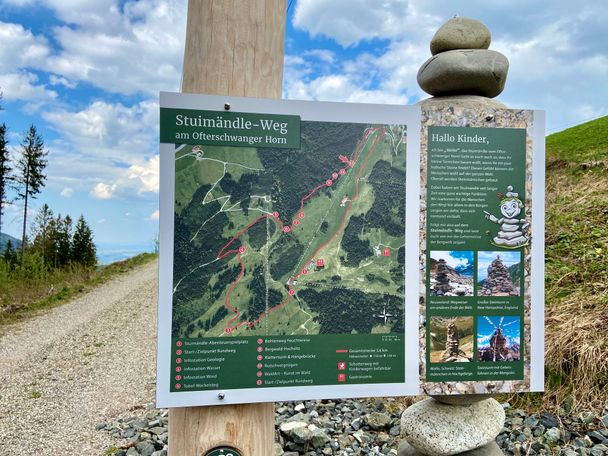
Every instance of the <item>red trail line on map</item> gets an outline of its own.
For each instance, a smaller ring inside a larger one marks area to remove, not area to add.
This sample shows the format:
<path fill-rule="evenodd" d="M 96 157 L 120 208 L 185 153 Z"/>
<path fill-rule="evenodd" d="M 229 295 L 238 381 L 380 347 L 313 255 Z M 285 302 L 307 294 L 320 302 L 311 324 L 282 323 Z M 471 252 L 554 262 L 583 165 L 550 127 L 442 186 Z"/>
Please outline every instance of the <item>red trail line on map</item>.
<path fill-rule="evenodd" d="M 293 280 L 301 275 L 301 272 L 290 279 L 288 283 L 288 287 L 290 293 L 284 301 L 262 313 L 257 319 L 251 322 L 244 321 L 231 328 L 232 323 L 240 318 L 242 314 L 239 310 L 231 305 L 229 301 L 233 289 L 244 276 L 245 268 L 242 258 L 243 251 L 241 249 L 225 251 L 227 248 L 237 240 L 247 231 L 261 220 L 270 218 L 278 225 L 280 230 L 283 226 L 283 222 L 275 217 L 271 217 L 267 214 L 259 217 L 235 234 L 229 242 L 220 249 L 216 258 L 220 260 L 235 252 L 240 265 L 240 273 L 230 286 L 226 295 L 224 302 L 225 307 L 235 314 L 227 323 L 226 333 L 245 325 L 251 328 L 257 324 L 264 318 L 274 311 L 284 306 L 290 302 L 292 289 L 291 284 Z M 353 203 L 359 197 L 359 178 L 365 169 L 373 151 L 374 151 L 378 141 L 384 136 L 384 129 L 381 136 L 377 136 L 370 147 L 369 151 L 361 168 L 355 179 L 355 186 L 356 190 L 355 195 L 346 208 L 340 227 L 336 231 L 327 241 L 317 248 L 310 259 L 303 264 L 308 264 L 315 257 L 317 253 L 334 239 L 343 228 L 350 209 Z M 371 134 L 376 132 L 378 128 L 368 128 L 364 136 L 359 142 L 352 159 L 353 167 L 361 150 Z M 307 195 L 301 199 L 299 212 L 303 210 L 305 201 L 311 198 L 316 192 L 325 187 L 329 187 L 326 182 L 317 186 Z"/>
<path fill-rule="evenodd" d="M 318 247 L 313 253 L 309 260 L 308 260 L 303 264 L 306 265 L 313 260 L 319 252 L 337 237 L 337 236 L 342 230 L 345 224 L 350 209 L 353 203 L 355 202 L 359 195 L 359 179 L 362 173 L 364 172 L 368 162 L 375 148 L 378 141 L 383 135 L 381 136 L 377 136 L 372 144 L 361 168 L 355 179 L 355 194 L 347 206 L 339 228 L 336 231 L 329 239 Z M 302 271 L 301 271 L 293 277 L 292 280 L 297 278 L 302 275 Z M 358 147 L 356 153 L 358 155 L 360 147 Z M 365 136 L 364 141 L 366 141 L 369 135 Z M 376 132 L 375 128 L 372 132 Z"/>

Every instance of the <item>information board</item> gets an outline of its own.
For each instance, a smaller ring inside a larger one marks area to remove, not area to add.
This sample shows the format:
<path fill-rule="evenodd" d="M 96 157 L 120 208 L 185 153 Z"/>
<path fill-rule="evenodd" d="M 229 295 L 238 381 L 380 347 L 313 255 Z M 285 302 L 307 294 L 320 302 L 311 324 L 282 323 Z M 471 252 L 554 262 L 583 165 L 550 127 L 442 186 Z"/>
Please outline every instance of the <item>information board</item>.
<path fill-rule="evenodd" d="M 158 400 L 159 406 L 253 402 L 319 397 L 345 397 L 414 394 L 418 391 L 418 330 L 405 331 L 405 319 L 416 319 L 418 301 L 414 298 L 409 307 L 413 315 L 406 316 L 406 164 L 419 151 L 419 108 L 413 107 L 277 101 L 174 94 L 161 94 L 161 263 L 160 286 Z M 417 251 L 417 227 L 411 226 L 410 248 Z"/>
<path fill-rule="evenodd" d="M 414 395 L 422 391 L 448 393 L 486 392 L 498 380 L 503 390 L 530 390 L 530 351 L 543 340 L 531 341 L 531 282 L 532 232 L 543 232 L 533 222 L 542 217 L 542 204 L 531 205 L 532 130 L 517 128 L 432 125 L 426 112 L 418 107 L 267 100 L 183 94 L 161 93 L 161 205 L 157 403 L 161 407 L 371 396 Z M 542 282 L 542 268 L 534 273 Z"/>
<path fill-rule="evenodd" d="M 497 110 L 492 112 L 470 109 L 456 114 L 451 110 L 424 111 L 422 117 L 423 142 L 421 157 L 421 204 L 420 227 L 422 316 L 426 324 L 421 332 L 421 348 L 423 369 L 422 384 L 425 391 L 432 394 L 516 392 L 542 390 L 544 362 L 543 354 L 544 146 L 544 118 L 542 113 L 522 110 Z"/>

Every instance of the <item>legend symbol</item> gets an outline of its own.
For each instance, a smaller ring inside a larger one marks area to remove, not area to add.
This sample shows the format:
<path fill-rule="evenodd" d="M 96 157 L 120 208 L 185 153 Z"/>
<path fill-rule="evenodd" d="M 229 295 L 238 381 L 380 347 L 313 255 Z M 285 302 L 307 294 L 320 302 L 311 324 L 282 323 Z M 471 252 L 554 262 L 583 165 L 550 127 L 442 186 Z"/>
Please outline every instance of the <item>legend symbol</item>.
<path fill-rule="evenodd" d="M 338 382 L 345 382 L 346 380 L 346 374 L 338 374 Z"/>
<path fill-rule="evenodd" d="M 343 361 L 339 361 L 337 365 L 337 369 L 341 371 L 346 370 L 346 363 Z"/>

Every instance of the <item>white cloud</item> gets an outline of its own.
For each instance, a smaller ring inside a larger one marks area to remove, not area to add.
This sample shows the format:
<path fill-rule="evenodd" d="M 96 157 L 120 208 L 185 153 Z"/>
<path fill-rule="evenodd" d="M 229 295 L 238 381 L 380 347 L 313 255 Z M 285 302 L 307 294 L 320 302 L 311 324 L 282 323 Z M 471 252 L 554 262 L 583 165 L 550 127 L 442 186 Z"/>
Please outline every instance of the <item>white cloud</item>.
<path fill-rule="evenodd" d="M 315 58 L 327 63 L 334 63 L 336 58 L 335 53 L 329 50 L 325 49 L 314 49 L 304 52 L 304 56 Z"/>
<path fill-rule="evenodd" d="M 401 1 L 383 1 L 380 6 L 359 0 L 352 2 L 341 0 L 299 0 L 294 17 L 294 26 L 314 36 L 323 36 L 334 40 L 343 47 L 360 48 L 359 52 L 347 51 L 356 57 L 346 60 L 336 53 L 334 62 L 320 61 L 312 52 L 308 55 L 291 42 L 298 54 L 286 56 L 284 92 L 286 98 L 387 102 L 414 102 L 427 97 L 418 86 L 416 76 L 418 69 L 430 55 L 429 42 L 438 27 L 455 14 L 480 19 L 492 32 L 491 48 L 504 53 L 511 62 L 505 90 L 498 98 L 511 108 L 546 109 L 550 132 L 608 114 L 608 58 L 604 46 L 608 39 L 608 9 L 599 1 L 586 2 L 573 12 L 570 1 L 557 0 L 549 5 L 544 2 L 533 3 L 518 1 L 509 3 L 473 1 L 456 4 L 450 0 L 427 1 L 417 0 Z M 386 38 L 387 42 L 371 42 L 372 46 L 360 44 L 375 38 Z"/>
<path fill-rule="evenodd" d="M 177 90 L 179 86 L 185 36 L 186 0 L 147 0 L 127 2 L 120 12 L 115 1 L 106 0 L 90 10 L 91 2 L 74 1 L 81 7 L 77 12 L 72 12 L 69 7 L 63 7 L 63 0 L 51 2 L 59 16 L 76 24 L 76 27 L 59 27 L 54 30 L 54 37 L 60 45 L 60 51 L 48 60 L 48 69 L 69 79 L 86 81 L 109 92 L 129 94 L 141 92 L 155 95 L 161 90 Z"/>
<path fill-rule="evenodd" d="M 69 187 L 66 187 L 61 190 L 60 195 L 63 197 L 69 198 L 70 197 L 73 195 L 74 191 L 73 189 Z"/>
<path fill-rule="evenodd" d="M 466 258 L 457 258 L 451 255 L 449 251 L 431 251 L 431 258 L 438 260 L 442 259 L 445 260 L 446 264 L 452 268 L 456 269 L 458 267 L 463 267 L 468 265 L 469 263 Z"/>
<path fill-rule="evenodd" d="M 48 42 L 44 37 L 34 36 L 31 31 L 25 29 L 22 25 L 12 23 L 0 22 L 0 72 L 12 72 L 21 68 L 41 66 L 50 53 L 50 48 Z"/>
<path fill-rule="evenodd" d="M 298 0 L 293 20 L 293 25 L 310 33 L 312 37 L 323 35 L 334 39 L 343 46 L 354 45 L 360 41 L 375 38 L 388 38 L 396 36 L 403 31 L 402 18 L 406 16 L 408 5 L 408 0 L 384 0 L 379 3 L 371 4 L 366 0 Z"/>
<path fill-rule="evenodd" d="M 99 222 L 96 223 L 101 224 L 102 224 L 106 222 L 106 219 L 104 218 L 101 219 L 97 221 Z"/>
<path fill-rule="evenodd" d="M 32 102 L 41 102 L 53 100 L 58 96 L 55 91 L 46 89 L 45 85 L 37 84 L 38 80 L 37 76 L 31 73 L 24 72 L 22 73 L 16 73 L 0 74 L 0 87 L 2 88 L 3 96 L 7 101 L 24 100 Z"/>
<path fill-rule="evenodd" d="M 97 199 L 144 197 L 150 193 L 158 192 L 158 102 L 145 101 L 129 107 L 124 105 L 96 101 L 80 111 L 55 110 L 44 113 L 43 117 L 60 134 L 60 138 L 51 144 L 52 159 L 49 164 L 50 185 L 62 188 L 67 186 L 88 192 Z"/>
<path fill-rule="evenodd" d="M 96 199 L 106 200 L 114 197 L 114 192 L 116 189 L 116 185 L 109 185 L 102 182 L 98 182 L 93 188 L 90 193 L 91 196 Z"/>
<path fill-rule="evenodd" d="M 31 68 L 52 73 L 50 84 L 60 83 L 72 89 L 78 81 L 84 81 L 112 93 L 132 94 L 141 93 L 156 95 L 161 90 L 178 90 L 181 77 L 187 6 L 187 0 L 149 0 L 129 1 L 120 6 L 118 0 L 41 0 L 41 4 L 52 10 L 56 17 L 70 26 L 58 26 L 51 29 L 49 35 L 56 47 L 52 49 L 48 39 L 43 36 L 36 36 L 21 25 L 0 22 L 0 74 L 19 69 Z M 14 6 L 27 7 L 26 2 L 13 2 Z"/>
<path fill-rule="evenodd" d="M 138 181 L 139 193 L 152 192 L 157 193 L 159 190 L 159 155 L 156 155 L 149 160 L 141 164 L 132 165 L 129 169 L 128 179 Z"/>
<path fill-rule="evenodd" d="M 150 216 L 146 219 L 149 220 L 159 220 L 159 210 L 155 210 L 154 212 L 150 214 Z"/>
<path fill-rule="evenodd" d="M 69 80 L 67 78 L 59 76 L 52 74 L 50 74 L 49 79 L 49 83 L 56 86 L 58 85 L 63 86 L 70 89 L 77 87 L 77 83 Z"/>
<path fill-rule="evenodd" d="M 113 104 L 101 101 L 96 101 L 81 111 L 54 110 L 43 114 L 44 119 L 61 134 L 63 140 L 87 159 L 99 160 L 101 158 L 120 163 L 134 164 L 143 158 L 156 153 L 158 137 L 158 103 L 154 101 L 144 101 L 129 107 L 121 104 Z"/>
<path fill-rule="evenodd" d="M 102 27 L 111 20 L 115 21 L 120 19 L 120 14 L 118 10 L 118 5 L 116 0 L 97 0 L 93 1 L 87 0 L 40 0 L 46 7 L 54 11 L 58 18 L 63 21 L 68 23 L 88 26 L 89 27 Z"/>

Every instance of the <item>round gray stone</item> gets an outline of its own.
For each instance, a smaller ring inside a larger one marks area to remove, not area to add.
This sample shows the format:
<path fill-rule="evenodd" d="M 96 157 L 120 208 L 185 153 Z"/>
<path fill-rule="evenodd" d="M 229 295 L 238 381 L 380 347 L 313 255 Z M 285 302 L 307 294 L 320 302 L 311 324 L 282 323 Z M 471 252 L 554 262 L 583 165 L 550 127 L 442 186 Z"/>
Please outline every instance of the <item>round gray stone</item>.
<path fill-rule="evenodd" d="M 414 404 L 405 410 L 401 418 L 401 424 L 402 434 L 409 444 L 421 453 L 436 456 L 449 456 L 478 448 L 493 441 L 504 425 L 505 415 L 503 408 L 495 399 L 486 399 L 467 406 L 458 406 L 443 404 L 430 398 Z"/>
<path fill-rule="evenodd" d="M 479 448 L 469 451 L 464 452 L 459 454 L 459 456 L 504 456 L 504 453 L 496 442 L 490 442 L 490 443 Z M 398 450 L 398 456 L 427 456 L 418 451 L 413 447 L 405 440 L 400 443 Z"/>
<path fill-rule="evenodd" d="M 495 97 L 503 91 L 505 85 L 509 64 L 507 58 L 499 52 L 488 50 L 452 50 L 433 56 L 423 64 L 418 72 L 417 79 L 420 86 L 424 91 L 434 96 L 457 95 L 478 95 L 491 98 Z"/>
<path fill-rule="evenodd" d="M 431 398 L 442 403 L 452 405 L 470 405 L 476 402 L 487 399 L 493 396 L 489 394 L 456 394 L 452 395 L 431 395 Z"/>
<path fill-rule="evenodd" d="M 484 24 L 477 20 L 464 17 L 455 17 L 447 22 L 439 28 L 431 40 L 430 47 L 432 55 L 447 51 L 458 49 L 488 49 L 491 41 L 491 34 L 488 28 Z"/>

